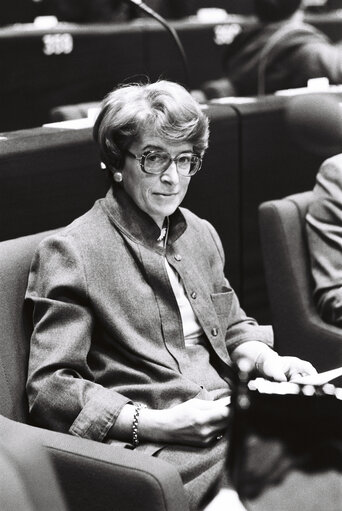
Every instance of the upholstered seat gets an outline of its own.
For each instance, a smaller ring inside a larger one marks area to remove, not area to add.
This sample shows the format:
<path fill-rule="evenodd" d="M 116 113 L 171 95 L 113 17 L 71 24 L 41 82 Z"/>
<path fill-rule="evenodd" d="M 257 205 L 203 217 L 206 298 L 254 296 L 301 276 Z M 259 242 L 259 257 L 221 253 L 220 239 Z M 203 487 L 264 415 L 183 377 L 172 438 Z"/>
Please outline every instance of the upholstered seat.
<path fill-rule="evenodd" d="M 310 263 L 304 221 L 308 207 L 313 198 L 313 193 L 309 191 L 289 196 L 283 199 L 264 202 L 259 208 L 260 232 L 265 273 L 275 335 L 275 346 L 278 352 L 283 355 L 296 355 L 311 361 L 318 370 L 326 370 L 342 365 L 342 330 L 323 321 L 317 312 L 313 298 L 313 283 L 310 270 Z"/>
<path fill-rule="evenodd" d="M 183 485 L 177 471 L 170 465 L 158 459 L 129 450 L 34 427 L 28 424 L 28 409 L 25 390 L 31 323 L 23 308 L 24 297 L 32 254 L 38 243 L 48 233 L 41 233 L 0 243 L 0 415 L 0 441 L 5 442 L 9 435 L 39 443 L 47 450 L 54 466 L 68 510 L 97 511 L 109 510 L 122 511 L 136 509 L 150 511 L 188 511 Z M 49 505 L 50 510 L 56 509 Z"/>

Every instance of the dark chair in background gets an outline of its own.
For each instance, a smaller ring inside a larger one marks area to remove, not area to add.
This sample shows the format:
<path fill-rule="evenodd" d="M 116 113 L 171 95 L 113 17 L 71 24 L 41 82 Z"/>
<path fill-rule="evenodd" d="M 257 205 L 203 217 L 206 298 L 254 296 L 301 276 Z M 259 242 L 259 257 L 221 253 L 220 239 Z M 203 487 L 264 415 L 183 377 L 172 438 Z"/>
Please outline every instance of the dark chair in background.
<path fill-rule="evenodd" d="M 342 364 L 342 330 L 326 323 L 321 319 L 316 309 L 313 298 L 313 283 L 311 275 L 308 249 L 304 221 L 308 207 L 313 198 L 313 193 L 309 191 L 289 196 L 283 199 L 264 202 L 259 206 L 259 214 L 260 232 L 265 273 L 270 303 L 273 324 L 275 335 L 275 348 L 281 355 L 295 355 L 311 361 L 319 371 L 331 369 Z"/>
<path fill-rule="evenodd" d="M 129 450 L 35 427 L 28 424 L 28 408 L 25 388 L 31 328 L 31 319 L 24 314 L 23 304 L 30 264 L 34 251 L 40 240 L 49 233 L 40 233 L 0 243 L 0 323 L 1 327 L 0 340 L 0 442 L 5 443 L 9 435 L 27 439 L 27 443 L 36 442 L 45 447 L 50 456 L 65 499 L 68 511 L 102 511 L 110 509 L 125 511 L 136 509 L 150 511 L 188 511 L 184 490 L 180 477 L 174 467 L 158 459 Z M 32 508 L 36 511 L 57 510 L 52 504 L 44 508 Z"/>

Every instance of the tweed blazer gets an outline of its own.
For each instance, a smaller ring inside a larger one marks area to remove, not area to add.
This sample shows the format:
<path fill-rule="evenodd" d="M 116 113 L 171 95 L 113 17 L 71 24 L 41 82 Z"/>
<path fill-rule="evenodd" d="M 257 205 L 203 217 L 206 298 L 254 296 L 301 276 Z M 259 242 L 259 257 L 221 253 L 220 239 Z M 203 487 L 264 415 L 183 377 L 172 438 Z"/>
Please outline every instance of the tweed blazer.
<path fill-rule="evenodd" d="M 227 383 L 227 388 L 234 373 L 229 353 L 242 342 L 256 340 L 273 345 L 272 327 L 259 325 L 242 311 L 237 298 L 224 275 L 224 255 L 218 235 L 211 224 L 180 207 L 170 218 L 167 244 L 165 248 L 158 246 L 159 228 L 151 218 L 137 207 L 124 190 L 109 190 L 106 197 L 96 202 L 91 210 L 57 234 L 43 240 L 33 259 L 26 296 L 28 306 L 32 306 L 34 327 L 31 342 L 27 387 L 31 418 L 34 423 L 44 427 L 102 441 L 127 402 L 141 402 L 155 409 L 170 407 L 195 397 L 212 400 L 212 394 L 200 382 L 191 380 L 190 358 L 185 347 L 181 317 L 165 266 L 165 258 L 181 277 L 185 290 L 205 334 L 211 362 Z"/>
<path fill-rule="evenodd" d="M 316 178 L 316 184 L 314 188 L 315 200 L 310 206 L 306 218 L 306 226 L 311 262 L 312 273 L 315 285 L 314 296 L 320 314 L 325 321 L 342 326 L 342 153 L 325 161 L 320 168 Z"/>

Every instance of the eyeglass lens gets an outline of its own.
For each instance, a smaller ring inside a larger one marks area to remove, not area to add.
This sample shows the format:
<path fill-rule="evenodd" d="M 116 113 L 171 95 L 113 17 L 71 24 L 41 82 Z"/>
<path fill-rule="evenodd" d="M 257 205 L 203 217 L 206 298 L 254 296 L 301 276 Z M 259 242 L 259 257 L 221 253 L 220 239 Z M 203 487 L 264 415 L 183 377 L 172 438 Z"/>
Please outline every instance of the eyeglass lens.
<path fill-rule="evenodd" d="M 189 153 L 183 153 L 173 159 L 171 157 L 167 152 L 161 151 L 154 151 L 146 154 L 143 159 L 144 170 L 149 173 L 161 173 L 167 169 L 171 164 L 172 161 L 175 161 L 177 168 L 178 172 L 183 175 L 187 176 L 192 175 L 198 171 L 200 167 L 201 163 L 201 159 L 196 155 Z"/>

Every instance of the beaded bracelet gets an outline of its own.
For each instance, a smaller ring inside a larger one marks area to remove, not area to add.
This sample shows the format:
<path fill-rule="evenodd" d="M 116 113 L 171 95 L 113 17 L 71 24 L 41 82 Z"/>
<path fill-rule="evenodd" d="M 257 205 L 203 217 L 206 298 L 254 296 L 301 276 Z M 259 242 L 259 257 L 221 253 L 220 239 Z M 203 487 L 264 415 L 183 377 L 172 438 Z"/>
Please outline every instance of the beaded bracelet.
<path fill-rule="evenodd" d="M 135 406 L 135 410 L 133 418 L 132 429 L 132 439 L 133 447 L 137 447 L 139 445 L 138 432 L 138 426 L 140 410 L 143 408 L 147 408 L 145 404 L 138 403 L 133 406 Z"/>

